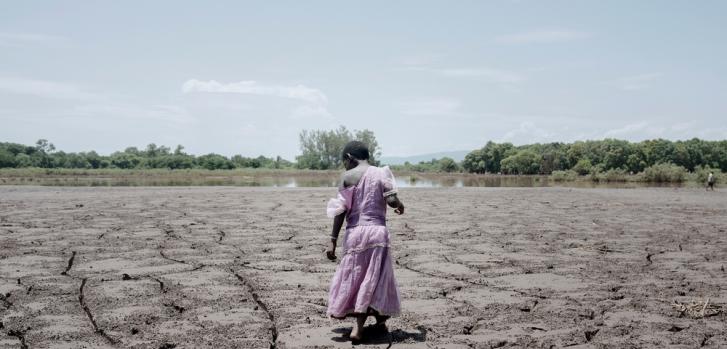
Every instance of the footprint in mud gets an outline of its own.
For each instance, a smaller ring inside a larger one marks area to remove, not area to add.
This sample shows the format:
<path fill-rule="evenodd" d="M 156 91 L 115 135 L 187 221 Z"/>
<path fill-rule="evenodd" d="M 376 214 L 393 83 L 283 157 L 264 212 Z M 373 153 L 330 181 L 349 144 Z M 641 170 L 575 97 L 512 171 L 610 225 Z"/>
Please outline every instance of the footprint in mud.
<path fill-rule="evenodd" d="M 390 331 L 384 326 L 369 325 L 365 327 L 362 335 L 363 339 L 358 344 L 367 344 L 371 345 L 382 344 L 388 344 L 387 348 L 390 348 L 394 343 L 411 342 L 425 342 L 427 337 L 428 330 L 421 326 L 417 326 L 417 332 L 410 332 L 400 329 Z M 343 327 L 332 330 L 332 332 L 340 334 L 340 337 L 332 337 L 331 340 L 335 342 L 344 342 L 351 341 L 349 336 L 352 330 L 352 327 Z"/>

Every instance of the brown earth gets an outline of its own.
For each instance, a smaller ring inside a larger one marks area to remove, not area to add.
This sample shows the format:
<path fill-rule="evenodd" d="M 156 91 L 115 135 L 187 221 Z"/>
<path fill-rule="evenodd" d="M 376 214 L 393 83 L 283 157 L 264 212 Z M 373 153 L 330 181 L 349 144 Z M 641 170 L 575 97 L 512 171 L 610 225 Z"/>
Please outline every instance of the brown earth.
<path fill-rule="evenodd" d="M 181 188 L 73 188 L 0 186 L 0 348 L 329 348 L 352 347 L 345 339 L 352 323 L 326 319 L 327 288 L 336 264 L 325 259 L 323 252 L 331 222 L 324 215 L 325 202 L 336 190 L 329 188 L 290 189 L 227 187 Z M 407 214 L 390 218 L 396 273 L 403 301 L 403 315 L 389 322 L 389 332 L 367 330 L 370 339 L 361 347 L 437 348 L 548 347 L 601 348 L 715 348 L 727 346 L 727 197 L 724 191 L 710 192 L 692 189 L 454 188 L 402 190 L 400 196 L 407 205 Z M 693 307 L 681 312 L 676 302 Z"/>

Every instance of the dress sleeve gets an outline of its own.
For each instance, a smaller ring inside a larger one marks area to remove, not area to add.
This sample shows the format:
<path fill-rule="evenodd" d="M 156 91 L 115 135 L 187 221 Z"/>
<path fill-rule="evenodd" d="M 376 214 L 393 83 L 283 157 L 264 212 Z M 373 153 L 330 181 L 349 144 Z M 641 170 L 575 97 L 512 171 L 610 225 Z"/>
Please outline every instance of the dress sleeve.
<path fill-rule="evenodd" d="M 382 168 L 383 173 L 382 178 L 383 192 L 383 196 L 386 197 L 397 194 L 398 190 L 395 178 L 388 165 Z"/>
<path fill-rule="evenodd" d="M 352 191 L 349 187 L 344 189 L 340 189 L 338 193 L 336 198 L 331 198 L 328 202 L 326 211 L 329 218 L 333 218 L 345 212 L 350 209 L 351 205 L 352 197 Z"/>

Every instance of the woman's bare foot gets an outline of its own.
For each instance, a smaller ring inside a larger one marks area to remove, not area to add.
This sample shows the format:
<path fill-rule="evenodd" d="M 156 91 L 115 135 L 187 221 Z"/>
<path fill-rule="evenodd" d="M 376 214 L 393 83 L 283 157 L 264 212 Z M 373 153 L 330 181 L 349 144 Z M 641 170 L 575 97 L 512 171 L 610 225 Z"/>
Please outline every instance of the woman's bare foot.
<path fill-rule="evenodd" d="M 391 317 L 387 316 L 377 315 L 375 317 L 376 320 L 375 327 L 380 328 L 386 329 L 386 321 Z"/>
<path fill-rule="evenodd" d="M 351 334 L 349 336 L 353 343 L 354 342 L 360 342 L 362 338 L 363 330 L 366 319 L 366 315 L 360 315 L 356 317 L 356 322 L 353 329 L 352 330 Z"/>

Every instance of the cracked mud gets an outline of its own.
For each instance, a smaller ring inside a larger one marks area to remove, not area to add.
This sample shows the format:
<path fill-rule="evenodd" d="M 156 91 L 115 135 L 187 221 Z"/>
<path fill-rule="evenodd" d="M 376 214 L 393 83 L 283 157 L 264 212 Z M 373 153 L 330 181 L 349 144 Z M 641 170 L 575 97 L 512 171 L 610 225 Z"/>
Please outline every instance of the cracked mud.
<path fill-rule="evenodd" d="M 351 348 L 347 338 L 352 323 L 325 318 L 328 284 L 336 265 L 323 257 L 331 222 L 324 215 L 325 203 L 336 191 L 330 188 L 69 188 L 0 186 L 0 348 Z M 693 189 L 445 188 L 400 190 L 408 214 L 389 217 L 396 271 L 403 303 L 402 316 L 389 320 L 387 332 L 368 326 L 366 348 L 520 348 L 524 347 L 621 348 L 717 348 L 727 346 L 727 231 L 727 198 L 723 192 L 707 193 Z M 685 316 L 671 305 L 708 299 L 713 310 L 700 319 Z"/>

